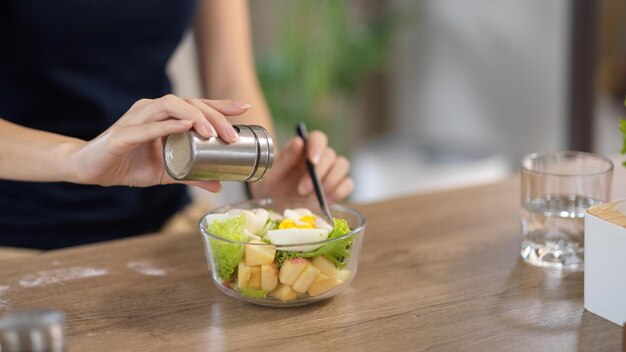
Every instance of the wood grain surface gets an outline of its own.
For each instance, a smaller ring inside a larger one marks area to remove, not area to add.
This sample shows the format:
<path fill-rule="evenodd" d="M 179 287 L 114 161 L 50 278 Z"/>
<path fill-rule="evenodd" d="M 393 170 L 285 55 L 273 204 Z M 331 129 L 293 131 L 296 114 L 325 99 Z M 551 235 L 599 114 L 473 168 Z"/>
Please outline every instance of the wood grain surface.
<path fill-rule="evenodd" d="M 68 314 L 67 339 L 69 351 L 407 351 L 615 351 L 621 348 L 622 328 L 583 309 L 583 273 L 554 271 L 528 266 L 519 260 L 519 179 L 512 179 L 498 184 L 398 199 L 356 207 L 366 215 L 367 225 L 358 274 L 351 287 L 342 295 L 314 305 L 287 309 L 266 308 L 243 303 L 221 294 L 211 282 L 199 234 L 172 236 L 150 236 L 50 252 L 28 258 L 9 259 L 0 263 L 0 310 L 44 307 L 61 309 Z"/>
<path fill-rule="evenodd" d="M 597 205 L 593 206 L 588 209 L 588 212 L 593 215 L 621 227 L 626 227 L 626 215 L 619 209 L 616 207 L 623 201 L 614 201 L 616 202 L 611 202 Z"/>

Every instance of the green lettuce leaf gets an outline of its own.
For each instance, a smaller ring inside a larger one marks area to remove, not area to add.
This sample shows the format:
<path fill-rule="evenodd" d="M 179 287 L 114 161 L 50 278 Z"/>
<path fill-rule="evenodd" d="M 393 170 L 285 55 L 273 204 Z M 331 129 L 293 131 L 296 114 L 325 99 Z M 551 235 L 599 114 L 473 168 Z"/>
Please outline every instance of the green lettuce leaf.
<path fill-rule="evenodd" d="M 335 264 L 339 269 L 343 269 L 346 264 L 344 260 L 350 256 L 350 250 L 355 237 L 356 236 L 351 236 L 351 237 L 338 241 L 331 242 L 311 252 L 297 252 L 277 251 L 275 259 L 277 267 L 280 267 L 285 260 L 296 258 L 310 258 L 322 255 Z M 340 237 L 350 232 L 351 231 L 346 220 L 334 218 L 334 227 L 327 239 L 331 239 Z"/>
<path fill-rule="evenodd" d="M 210 245 L 213 257 L 213 268 L 222 280 L 229 280 L 233 274 L 244 254 L 245 245 L 243 245 L 222 241 L 209 237 Z M 246 220 L 246 216 L 243 214 L 221 221 L 215 221 L 207 226 L 207 230 L 211 233 L 222 238 L 234 241 L 243 242 L 247 242 L 247 237 L 243 232 Z"/>
<path fill-rule="evenodd" d="M 268 219 L 264 227 L 259 231 L 258 236 L 263 237 L 267 234 L 268 231 L 272 230 L 277 229 L 280 222 L 281 221 L 273 221 L 270 219 Z"/>

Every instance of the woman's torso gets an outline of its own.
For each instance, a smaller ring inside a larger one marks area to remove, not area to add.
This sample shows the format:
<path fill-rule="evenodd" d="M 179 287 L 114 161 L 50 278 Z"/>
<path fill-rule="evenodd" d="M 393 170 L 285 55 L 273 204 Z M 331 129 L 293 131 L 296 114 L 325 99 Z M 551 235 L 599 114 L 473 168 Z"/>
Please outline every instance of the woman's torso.
<path fill-rule="evenodd" d="M 122 116 L 134 102 L 142 98 L 155 98 L 169 93 L 171 89 L 165 73 L 166 64 L 192 19 L 196 1 L 141 0 L 137 1 L 102 0 L 86 1 L 61 1 L 5 0 L 0 3 L 0 117 L 25 126 L 89 140 L 95 137 Z M 184 186 L 178 185 L 146 188 L 104 187 L 57 183 L 37 183 L 0 181 L 0 245 L 42 248 L 56 248 L 128 236 L 157 230 L 165 220 L 189 201 Z"/>

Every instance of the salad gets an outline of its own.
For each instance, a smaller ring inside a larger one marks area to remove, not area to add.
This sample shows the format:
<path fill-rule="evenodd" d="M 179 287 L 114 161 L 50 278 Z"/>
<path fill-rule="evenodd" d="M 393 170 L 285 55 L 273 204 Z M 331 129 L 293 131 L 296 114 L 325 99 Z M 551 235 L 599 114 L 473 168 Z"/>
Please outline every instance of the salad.
<path fill-rule="evenodd" d="M 287 303 L 301 297 L 313 297 L 321 295 L 339 286 L 350 278 L 351 272 L 345 268 L 355 236 L 319 244 L 312 243 L 338 238 L 348 234 L 351 230 L 344 219 L 335 218 L 333 227 L 320 216 L 305 208 L 287 209 L 282 214 L 261 208 L 251 210 L 233 209 L 224 214 L 211 214 L 206 217 L 206 231 L 227 241 L 208 237 L 214 271 L 226 288 L 235 290 L 242 296 L 253 298 L 273 297 Z"/>

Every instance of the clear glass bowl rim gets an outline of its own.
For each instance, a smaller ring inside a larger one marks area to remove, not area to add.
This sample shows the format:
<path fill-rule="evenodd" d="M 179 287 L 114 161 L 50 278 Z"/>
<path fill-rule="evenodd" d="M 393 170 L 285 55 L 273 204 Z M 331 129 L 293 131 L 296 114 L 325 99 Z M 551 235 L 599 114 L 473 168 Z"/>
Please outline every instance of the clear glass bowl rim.
<path fill-rule="evenodd" d="M 260 208 L 262 203 L 267 203 L 271 204 L 280 202 L 285 204 L 296 203 L 310 203 L 310 200 L 303 198 L 258 198 L 260 199 L 247 200 L 221 206 L 203 215 L 199 222 L 199 226 L 201 233 L 214 239 L 235 244 L 245 245 L 274 246 L 278 249 L 296 247 L 322 245 L 342 240 L 361 233 L 365 227 L 366 223 L 365 217 L 358 210 L 345 206 L 337 204 L 332 204 L 328 206 L 332 209 L 350 213 L 356 216 L 359 220 L 359 224 L 352 230 L 348 233 L 342 236 L 336 238 L 313 242 L 298 243 L 286 245 L 278 245 L 263 243 L 254 243 L 234 241 L 217 236 L 206 230 L 202 225 L 206 216 L 213 214 L 223 214 L 225 209 L 237 208 L 239 206 L 248 205 L 258 203 Z"/>

